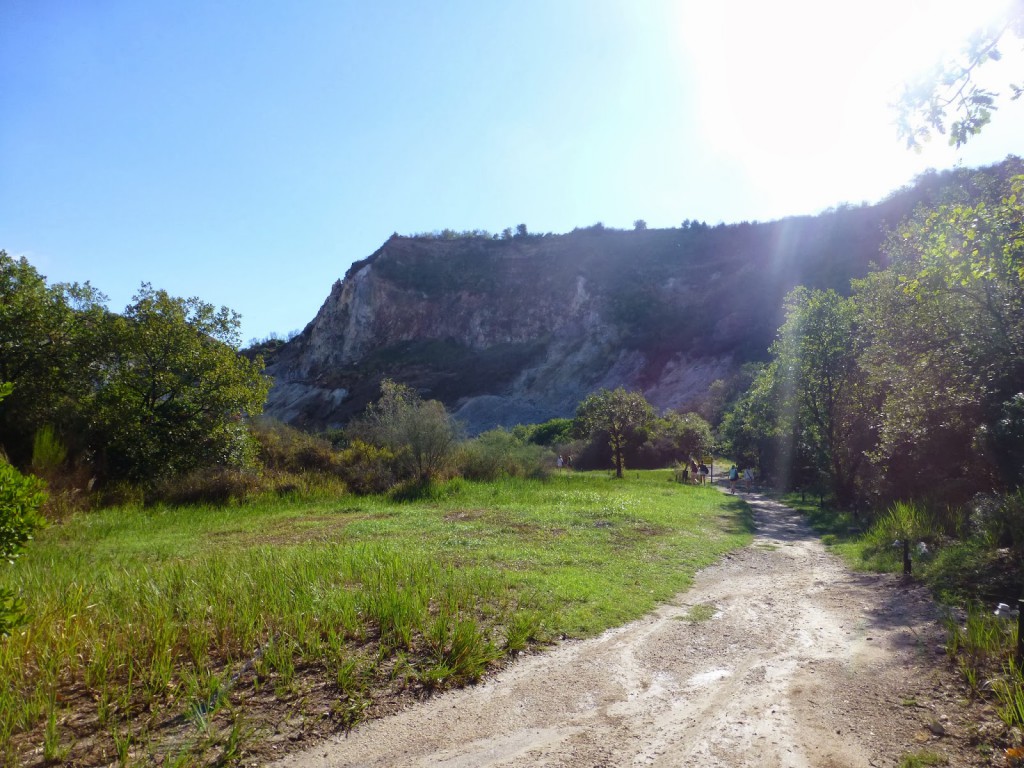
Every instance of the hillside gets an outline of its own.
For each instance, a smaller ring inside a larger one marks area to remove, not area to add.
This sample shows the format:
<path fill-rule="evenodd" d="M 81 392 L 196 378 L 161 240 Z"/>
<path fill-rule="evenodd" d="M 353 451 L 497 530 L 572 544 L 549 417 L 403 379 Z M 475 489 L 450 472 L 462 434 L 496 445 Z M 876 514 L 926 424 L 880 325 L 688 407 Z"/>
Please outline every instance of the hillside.
<path fill-rule="evenodd" d="M 927 174 L 882 202 L 771 222 L 634 231 L 609 230 L 599 225 L 560 235 L 528 235 L 499 240 L 482 237 L 392 237 L 371 256 L 354 264 L 335 285 L 312 323 L 268 360 L 268 373 L 276 379 L 266 407 L 271 416 L 314 430 L 341 426 L 376 397 L 384 375 L 414 386 L 424 397 L 440 399 L 471 432 L 571 415 L 580 399 L 601 386 L 640 389 L 659 410 L 697 405 L 715 379 L 728 379 L 745 362 L 763 358 L 781 321 L 781 299 L 797 284 L 848 292 L 850 278 L 864 276 L 879 256 L 885 233 L 919 203 L 967 192 L 965 170 Z"/>

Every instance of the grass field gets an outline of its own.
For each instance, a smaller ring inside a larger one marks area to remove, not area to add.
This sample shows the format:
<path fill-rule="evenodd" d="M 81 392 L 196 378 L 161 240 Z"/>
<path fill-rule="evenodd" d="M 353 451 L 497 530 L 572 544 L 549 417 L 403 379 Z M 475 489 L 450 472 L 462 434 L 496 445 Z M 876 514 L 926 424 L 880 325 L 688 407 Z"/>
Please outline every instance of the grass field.
<path fill-rule="evenodd" d="M 376 496 L 276 500 L 234 508 L 114 509 L 82 515 L 43 531 L 15 567 L 0 570 L 0 583 L 17 588 L 30 607 L 31 621 L 0 647 L 0 763 L 24 764 L 229 765 L 246 756 L 269 756 L 290 742 L 350 727 L 363 718 L 387 712 L 407 697 L 473 682 L 515 653 L 557 638 L 589 636 L 642 615 L 688 586 L 694 571 L 750 540 L 746 505 L 715 490 L 669 483 L 670 472 L 631 472 L 625 481 L 613 481 L 605 473 L 565 473 L 546 481 L 452 482 L 411 503 Z"/>

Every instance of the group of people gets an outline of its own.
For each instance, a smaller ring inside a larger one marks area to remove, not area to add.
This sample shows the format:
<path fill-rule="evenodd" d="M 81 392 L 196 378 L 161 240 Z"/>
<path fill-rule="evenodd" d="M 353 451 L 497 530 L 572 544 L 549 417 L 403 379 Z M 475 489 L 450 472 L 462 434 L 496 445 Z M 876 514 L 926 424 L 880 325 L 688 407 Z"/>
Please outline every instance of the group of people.
<path fill-rule="evenodd" d="M 707 482 L 710 472 L 709 467 L 702 462 L 699 463 L 691 458 L 689 463 L 690 465 L 689 472 L 691 480 L 695 484 L 703 484 Z"/>
<path fill-rule="evenodd" d="M 754 480 L 754 472 L 752 468 L 745 468 L 741 472 L 734 463 L 729 469 L 728 476 L 730 488 L 730 492 L 735 493 L 738 483 L 742 477 L 743 483 L 744 490 L 749 490 Z"/>

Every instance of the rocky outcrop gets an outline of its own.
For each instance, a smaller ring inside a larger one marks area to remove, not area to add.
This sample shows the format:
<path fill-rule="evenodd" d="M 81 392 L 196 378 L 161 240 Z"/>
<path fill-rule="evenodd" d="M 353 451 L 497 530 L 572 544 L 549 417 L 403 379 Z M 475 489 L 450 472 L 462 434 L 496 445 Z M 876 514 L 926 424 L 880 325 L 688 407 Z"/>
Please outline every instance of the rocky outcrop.
<path fill-rule="evenodd" d="M 529 235 L 499 240 L 481 237 L 392 237 L 373 255 L 354 264 L 334 286 L 317 315 L 299 336 L 273 351 L 266 371 L 275 378 L 266 412 L 291 423 L 316 430 L 341 426 L 379 395 L 379 381 L 386 376 L 415 387 L 424 397 L 440 399 L 474 433 L 499 425 L 509 426 L 571 415 L 582 398 L 599 388 L 621 386 L 640 391 L 660 410 L 687 408 L 704 399 L 712 382 L 728 378 L 746 361 L 764 359 L 782 318 L 782 299 L 796 284 L 848 293 L 850 279 L 866 274 L 872 262 L 884 263 L 880 250 L 885 232 L 920 203 L 931 205 L 961 194 L 972 173 L 959 169 L 938 174 L 931 172 L 876 206 L 845 207 L 813 217 L 796 217 L 774 222 L 708 226 L 689 222 L 681 229 L 622 231 L 595 226 L 563 235 Z M 1002 165 L 1005 174 L 1020 173 L 1021 160 L 1009 157 Z"/>
<path fill-rule="evenodd" d="M 416 387 L 424 397 L 440 399 L 474 433 L 499 425 L 509 426 L 571 415 L 581 398 L 601 387 L 640 389 L 659 410 L 686 408 L 702 399 L 712 381 L 729 378 L 742 362 L 763 356 L 781 319 L 781 298 L 796 284 L 845 289 L 851 277 L 866 273 L 870 260 L 877 260 L 882 228 L 877 211 L 866 207 L 774 223 L 629 232 L 592 228 L 563 235 L 529 236 L 500 240 L 472 237 L 451 239 L 391 237 L 376 253 L 356 264 L 335 285 L 312 323 L 278 352 L 267 368 L 275 380 L 266 409 L 272 416 L 312 429 L 339 427 L 377 397 L 379 382 L 385 375 Z"/>

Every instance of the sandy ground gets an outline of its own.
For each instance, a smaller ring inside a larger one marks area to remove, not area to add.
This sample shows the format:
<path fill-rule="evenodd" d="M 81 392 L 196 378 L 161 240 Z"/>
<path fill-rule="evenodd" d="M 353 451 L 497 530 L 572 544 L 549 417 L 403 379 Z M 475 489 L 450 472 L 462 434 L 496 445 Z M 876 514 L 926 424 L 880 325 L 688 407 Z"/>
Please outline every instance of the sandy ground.
<path fill-rule="evenodd" d="M 278 768 L 357 766 L 434 766 L 442 768 L 476 768 L 482 766 L 692 766 L 827 767 L 895 766 L 906 753 L 926 751 L 947 756 L 950 765 L 988 764 L 969 744 L 963 701 L 941 650 L 942 636 L 928 595 L 891 577 L 851 573 L 819 543 L 794 512 L 764 497 L 749 493 L 758 529 L 754 544 L 698 574 L 693 588 L 647 617 L 589 640 L 563 643 L 548 652 L 526 656 L 479 686 L 441 695 L 274 763 Z M 714 606 L 713 619 L 693 621 L 692 607 Z"/>

